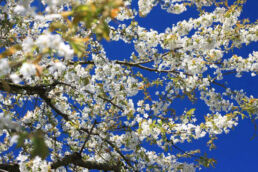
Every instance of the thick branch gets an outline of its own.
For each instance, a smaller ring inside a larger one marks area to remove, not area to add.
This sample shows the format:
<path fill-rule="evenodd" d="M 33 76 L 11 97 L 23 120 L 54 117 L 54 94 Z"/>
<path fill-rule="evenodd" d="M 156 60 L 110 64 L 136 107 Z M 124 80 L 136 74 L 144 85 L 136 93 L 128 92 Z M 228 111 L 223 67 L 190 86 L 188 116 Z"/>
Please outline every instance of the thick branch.
<path fill-rule="evenodd" d="M 36 94 L 43 93 L 45 92 L 45 88 L 43 87 L 46 85 L 35 86 L 23 85 L 10 83 L 6 81 L 2 81 L 1 83 L 0 81 L 0 90 L 10 92 L 8 93 L 17 94 L 25 94 L 32 95 Z"/>
<path fill-rule="evenodd" d="M 108 163 L 101 163 L 93 161 L 83 161 L 81 155 L 78 153 L 73 153 L 75 154 L 68 155 L 66 156 L 62 159 L 58 161 L 53 163 L 51 166 L 52 169 L 57 169 L 57 168 L 62 166 L 66 166 L 70 164 L 72 164 L 89 169 L 93 169 L 109 171 L 114 170 L 112 171 L 119 172 L 121 168 L 121 164 L 119 163 L 116 165 L 115 165 Z"/>
<path fill-rule="evenodd" d="M 61 116 L 67 121 L 69 121 L 68 115 L 62 112 L 58 109 L 51 103 L 51 99 L 46 96 L 46 94 L 39 94 L 40 97 L 45 101 L 47 105 L 51 107 L 57 114 Z"/>
<path fill-rule="evenodd" d="M 20 172 L 19 167 L 19 165 L 17 164 L 0 164 L 0 172 L 6 172 L 4 171 L 9 172 Z"/>
<path fill-rule="evenodd" d="M 52 163 L 51 168 L 52 169 L 56 169 L 62 166 L 66 166 L 71 164 L 89 169 L 94 169 L 98 170 L 111 171 L 120 172 L 122 164 L 119 162 L 115 165 L 108 163 L 101 163 L 94 161 L 84 161 L 79 153 L 73 153 L 75 154 L 68 155 L 66 156 L 62 159 L 56 162 Z M 0 164 L 0 172 L 20 172 L 18 164 Z"/>
<path fill-rule="evenodd" d="M 65 114 L 58 109 L 51 103 L 51 99 L 49 97 L 48 99 L 47 93 L 52 89 L 58 84 L 60 83 L 56 82 L 48 85 L 38 85 L 34 86 L 24 85 L 9 83 L 5 81 L 1 81 L 3 82 L 0 82 L 0 90 L 6 91 L 10 93 L 17 94 L 39 95 L 46 103 L 49 106 L 59 115 L 63 117 L 67 122 L 69 119 L 67 114 Z"/>

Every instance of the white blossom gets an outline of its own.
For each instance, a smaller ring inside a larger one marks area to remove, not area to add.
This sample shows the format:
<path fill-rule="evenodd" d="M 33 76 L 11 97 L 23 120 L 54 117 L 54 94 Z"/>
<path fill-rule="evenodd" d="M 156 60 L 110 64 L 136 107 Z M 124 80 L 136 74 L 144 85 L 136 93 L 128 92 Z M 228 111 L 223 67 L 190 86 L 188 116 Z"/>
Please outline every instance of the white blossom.
<path fill-rule="evenodd" d="M 23 76 L 25 78 L 30 78 L 30 77 L 35 75 L 36 73 L 36 69 L 34 65 L 29 63 L 23 63 L 22 68 L 21 66 L 20 72 Z"/>
<path fill-rule="evenodd" d="M 4 58 L 5 59 L 0 59 L 0 77 L 8 74 L 11 70 L 9 64 L 8 59 Z"/>

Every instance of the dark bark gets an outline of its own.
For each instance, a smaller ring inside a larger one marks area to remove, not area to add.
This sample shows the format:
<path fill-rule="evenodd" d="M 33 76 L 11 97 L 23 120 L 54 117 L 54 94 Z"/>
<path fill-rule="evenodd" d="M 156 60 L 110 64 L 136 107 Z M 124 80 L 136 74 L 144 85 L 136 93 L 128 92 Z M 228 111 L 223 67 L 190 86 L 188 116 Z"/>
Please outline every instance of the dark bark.
<path fill-rule="evenodd" d="M 101 163 L 94 161 L 86 161 L 82 160 L 80 153 L 73 153 L 75 154 L 68 155 L 66 156 L 62 159 L 53 163 L 51 166 L 52 169 L 57 169 L 57 168 L 62 166 L 66 166 L 70 164 L 71 164 L 82 167 L 89 169 L 105 170 L 108 171 L 112 170 L 117 172 L 121 171 L 121 164 L 119 161 L 118 163 L 114 165 L 115 164 L 105 163 Z"/>
<path fill-rule="evenodd" d="M 79 153 L 73 153 L 75 154 L 68 155 L 66 156 L 62 159 L 56 162 L 52 163 L 51 168 L 52 169 L 56 169 L 62 166 L 67 166 L 72 164 L 78 166 L 86 168 L 90 170 L 91 169 L 102 170 L 107 171 L 111 171 L 120 172 L 121 170 L 121 166 L 122 166 L 121 162 L 118 162 L 118 163 L 114 165 L 109 163 L 100 163 L 93 161 L 83 161 Z M 20 172 L 18 164 L 0 164 L 0 172 L 6 172 L 4 171 L 11 172 Z"/>
<path fill-rule="evenodd" d="M 17 164 L 0 164 L 0 172 L 5 172 L 3 171 L 12 172 L 20 172 L 19 167 L 19 165 Z"/>
<path fill-rule="evenodd" d="M 51 103 L 51 99 L 47 96 L 47 93 L 51 90 L 55 88 L 55 86 L 59 84 L 58 82 L 55 82 L 51 84 L 47 85 L 38 85 L 34 86 L 24 85 L 15 84 L 6 82 L 7 81 L 4 81 L 0 82 L 0 90 L 6 91 L 13 94 L 36 95 L 37 95 L 46 102 L 46 104 L 52 108 L 57 114 L 61 116 L 67 121 L 69 120 L 68 116 L 69 115 L 65 114 L 58 109 Z"/>

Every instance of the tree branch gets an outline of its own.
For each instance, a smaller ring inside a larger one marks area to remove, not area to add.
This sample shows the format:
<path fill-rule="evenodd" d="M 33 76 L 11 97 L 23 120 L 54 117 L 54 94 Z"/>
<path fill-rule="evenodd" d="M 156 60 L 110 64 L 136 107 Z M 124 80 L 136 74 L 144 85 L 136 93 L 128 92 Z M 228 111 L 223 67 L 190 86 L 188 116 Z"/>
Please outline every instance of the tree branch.
<path fill-rule="evenodd" d="M 56 169 L 62 166 L 66 166 L 70 164 L 72 164 L 89 169 L 106 170 L 104 171 L 112 170 L 116 172 L 120 172 L 121 170 L 121 163 L 117 162 L 119 163 L 115 165 L 108 163 L 101 163 L 93 161 L 83 161 L 81 155 L 78 153 L 73 153 L 75 154 L 68 155 L 66 156 L 62 159 L 58 161 L 53 163 L 51 166 L 52 169 Z"/>
<path fill-rule="evenodd" d="M 106 98 L 99 95 L 97 95 L 97 97 L 105 101 L 106 102 L 110 103 L 111 104 L 115 107 L 121 110 L 122 111 L 124 111 L 124 109 L 116 104 L 112 102 L 112 100 Z M 59 84 L 67 86 L 72 88 L 76 90 L 77 90 L 77 88 L 69 84 L 57 81 L 58 83 Z M 87 90 L 84 91 L 92 96 L 95 94 Z"/>
<path fill-rule="evenodd" d="M 44 100 L 46 104 L 52 108 L 57 114 L 61 116 L 67 121 L 69 121 L 69 119 L 68 115 L 62 112 L 58 109 L 51 103 L 51 99 L 46 96 L 46 94 L 39 94 L 40 97 Z"/>
<path fill-rule="evenodd" d="M 114 63 L 117 64 L 123 65 L 126 66 L 135 67 L 145 70 L 154 72 L 163 73 L 171 73 L 180 74 L 180 71 L 172 70 L 159 70 L 155 68 L 151 68 L 141 65 L 150 62 L 154 60 L 152 60 L 144 62 L 135 63 L 123 61 L 115 60 Z M 80 61 L 76 63 L 80 64 L 90 64 L 94 65 L 94 62 L 90 60 L 86 61 Z M 192 76 L 192 75 L 188 73 L 183 73 L 186 74 L 188 76 Z M 68 62 L 71 64 L 75 64 L 76 62 Z"/>
<path fill-rule="evenodd" d="M 115 165 L 110 163 L 101 163 L 94 161 L 84 161 L 79 153 L 73 153 L 75 154 L 68 155 L 66 156 L 62 159 L 51 164 L 51 169 L 56 169 L 62 166 L 66 166 L 71 164 L 89 169 L 94 169 L 107 171 L 111 171 L 120 172 L 121 170 L 121 166 L 122 166 L 121 162 L 119 162 L 116 164 Z M 0 164 L 0 172 L 20 172 L 19 165 L 17 164 Z"/>
<path fill-rule="evenodd" d="M 35 85 L 37 86 L 24 85 L 9 83 L 5 81 L 1 81 L 3 82 L 0 82 L 0 90 L 6 91 L 13 94 L 23 94 L 34 95 L 36 94 L 40 96 L 46 103 L 49 106 L 59 115 L 63 117 L 67 122 L 69 119 L 67 114 L 65 114 L 58 109 L 51 103 L 51 99 L 49 98 L 48 98 L 47 94 L 50 90 L 54 89 L 54 87 L 60 83 L 56 82 L 51 83 L 53 84 L 45 85 Z"/>
<path fill-rule="evenodd" d="M 91 134 L 99 136 L 104 142 L 105 142 L 113 148 L 122 158 L 132 169 L 135 169 L 134 168 L 129 159 L 123 155 L 123 153 L 117 148 L 115 144 L 114 144 L 110 141 L 107 139 L 103 138 L 97 133 L 93 133 Z M 86 132 L 86 133 L 90 133 L 90 132 L 89 130 L 85 128 L 81 128 L 80 130 Z M 136 171 L 138 170 L 133 170 L 135 171 Z"/>
<path fill-rule="evenodd" d="M 17 164 L 0 164 L 0 172 L 20 172 L 19 165 Z"/>
<path fill-rule="evenodd" d="M 80 156 L 87 142 L 90 138 L 90 136 L 92 133 L 93 129 L 97 123 L 95 119 L 94 123 L 91 128 L 83 144 L 83 146 L 82 146 L 80 151 L 79 152 Z"/>

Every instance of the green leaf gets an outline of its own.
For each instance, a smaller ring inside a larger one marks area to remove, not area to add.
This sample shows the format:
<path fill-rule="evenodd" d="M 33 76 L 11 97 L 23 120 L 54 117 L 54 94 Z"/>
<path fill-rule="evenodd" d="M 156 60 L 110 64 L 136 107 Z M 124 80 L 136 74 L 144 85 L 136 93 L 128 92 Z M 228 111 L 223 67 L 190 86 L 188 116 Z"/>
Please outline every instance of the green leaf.
<path fill-rule="evenodd" d="M 42 134 L 38 134 L 36 133 L 32 138 L 33 149 L 31 153 L 32 158 L 36 157 L 37 156 L 42 157 L 40 158 L 45 159 L 48 155 L 48 151 L 49 151 L 44 140 L 43 136 L 40 135 Z"/>
<path fill-rule="evenodd" d="M 190 109 L 190 110 L 186 112 L 186 117 L 189 119 L 191 119 L 193 114 L 194 114 L 195 110 L 195 108 L 194 108 Z"/>
<path fill-rule="evenodd" d="M 21 133 L 20 135 L 19 133 L 18 143 L 17 141 L 17 146 L 18 148 L 23 146 L 25 141 L 25 139 L 29 138 L 28 137 L 28 134 L 26 133 Z"/>
<path fill-rule="evenodd" d="M 74 51 L 77 55 L 78 57 L 82 57 L 85 52 L 86 47 L 84 43 L 85 42 L 80 42 L 76 41 L 72 40 L 74 41 L 70 41 L 70 45 L 71 45 Z"/>
<path fill-rule="evenodd" d="M 195 111 L 195 108 L 193 108 L 191 109 L 185 113 L 189 116 L 190 115 L 193 115 Z"/>
<path fill-rule="evenodd" d="M 200 157 L 201 158 L 197 160 L 199 164 L 204 166 L 205 167 L 212 167 L 210 166 L 215 167 L 216 161 L 216 160 L 212 158 L 208 158 L 206 153 L 205 152 L 204 156 Z"/>

